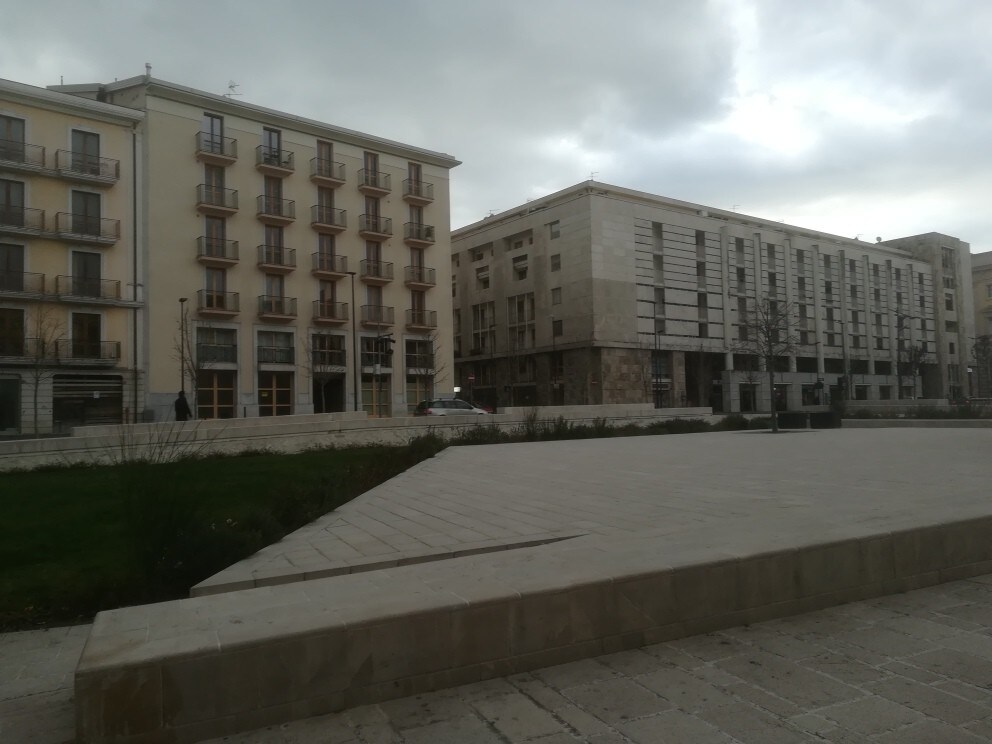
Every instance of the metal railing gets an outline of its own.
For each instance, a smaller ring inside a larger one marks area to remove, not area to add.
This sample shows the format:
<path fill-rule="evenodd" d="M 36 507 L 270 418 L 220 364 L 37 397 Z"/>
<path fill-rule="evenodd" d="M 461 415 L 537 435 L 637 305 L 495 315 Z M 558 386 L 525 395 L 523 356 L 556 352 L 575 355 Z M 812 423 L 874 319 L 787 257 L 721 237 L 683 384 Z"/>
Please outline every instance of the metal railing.
<path fill-rule="evenodd" d="M 235 240 L 230 240 L 215 238 L 204 236 L 199 236 L 197 240 L 198 257 L 205 258 L 212 258 L 233 261 L 239 260 L 239 242 Z"/>
<path fill-rule="evenodd" d="M 42 231 L 45 227 L 45 210 L 9 205 L 0 205 L 0 227 L 7 228 L 12 228 L 18 231 Z"/>
<path fill-rule="evenodd" d="M 346 354 L 346 350 L 312 348 L 311 354 L 312 354 L 313 365 L 322 367 L 327 366 L 332 366 L 345 367 L 347 362 Z"/>
<path fill-rule="evenodd" d="M 317 252 L 312 254 L 312 270 L 315 272 L 320 272 L 340 274 L 347 274 L 347 256 Z"/>
<path fill-rule="evenodd" d="M 229 292 L 210 290 L 197 290 L 198 310 L 208 312 L 212 311 L 230 313 L 235 313 L 239 312 L 239 294 L 235 292 Z"/>
<path fill-rule="evenodd" d="M 434 354 L 426 353 L 421 353 L 417 354 L 405 354 L 405 365 L 407 369 L 434 369 L 435 363 L 435 358 Z"/>
<path fill-rule="evenodd" d="M 280 246 L 263 244 L 257 247 L 258 253 L 258 265 L 266 265 L 295 268 L 296 266 L 296 250 Z"/>
<path fill-rule="evenodd" d="M 345 181 L 345 167 L 343 163 L 315 157 L 310 160 L 311 172 L 311 177 L 323 178 L 343 182 Z"/>
<path fill-rule="evenodd" d="M 409 326 L 415 326 L 427 328 L 437 328 L 437 312 L 432 310 L 409 309 L 406 312 L 406 324 Z"/>
<path fill-rule="evenodd" d="M 88 177 L 98 180 L 109 181 L 117 181 L 120 176 L 120 160 L 105 158 L 87 153 L 69 150 L 57 150 L 56 155 L 56 169 L 64 173 Z"/>
<path fill-rule="evenodd" d="M 268 295 L 262 295 L 258 297 L 258 311 L 260 315 L 297 316 L 297 298 Z"/>
<path fill-rule="evenodd" d="M 361 309 L 361 318 L 362 322 L 388 324 L 393 324 L 394 320 L 394 308 L 389 306 L 375 305 L 363 305 Z"/>
<path fill-rule="evenodd" d="M 231 159 L 237 159 L 237 141 L 236 139 L 206 132 L 198 132 L 196 135 L 196 152 Z"/>
<path fill-rule="evenodd" d="M 19 292 L 44 293 L 45 289 L 45 275 L 41 273 L 0 271 L 0 292 Z"/>
<path fill-rule="evenodd" d="M 237 348 L 236 344 L 218 344 L 196 343 L 196 359 L 199 364 L 208 363 L 237 363 Z"/>
<path fill-rule="evenodd" d="M 288 219 L 295 219 L 295 201 L 260 194 L 257 198 L 257 214 L 261 216 L 265 215 L 285 218 Z"/>
<path fill-rule="evenodd" d="M 112 300 L 120 299 L 120 280 L 108 280 L 90 277 L 82 277 L 67 275 L 58 275 L 56 279 L 56 295 Z"/>
<path fill-rule="evenodd" d="M 426 200 L 434 200 L 433 189 L 433 184 L 428 182 L 409 179 L 403 180 L 403 195 Z"/>
<path fill-rule="evenodd" d="M 360 276 L 363 278 L 374 278 L 386 280 L 393 280 L 393 264 L 389 262 L 375 261 L 365 259 L 360 262 Z"/>
<path fill-rule="evenodd" d="M 347 228 L 346 210 L 320 205 L 313 205 L 311 208 L 311 224 L 317 224 L 330 225 L 342 228 Z"/>
<path fill-rule="evenodd" d="M 294 364 L 295 360 L 294 347 L 276 346 L 257 346 L 258 363 L 285 364 Z"/>
<path fill-rule="evenodd" d="M 392 219 L 376 215 L 362 214 L 360 217 L 359 231 L 375 233 L 385 235 L 392 235 Z"/>
<path fill-rule="evenodd" d="M 120 239 L 120 221 L 116 219 L 103 218 L 90 215 L 60 212 L 56 214 L 56 229 L 58 233 L 77 236 L 84 236 L 103 241 L 114 241 Z"/>
<path fill-rule="evenodd" d="M 233 210 L 238 209 L 238 194 L 237 190 L 204 184 L 197 185 L 197 204 L 204 205 Z"/>
<path fill-rule="evenodd" d="M 45 168 L 45 147 L 15 140 L 0 140 L 0 161 L 8 163 L 26 166 L 33 168 Z"/>
<path fill-rule="evenodd" d="M 409 222 L 404 224 L 404 238 L 424 242 L 435 242 L 435 237 L 434 226 Z"/>
<path fill-rule="evenodd" d="M 274 148 L 264 145 L 260 145 L 256 147 L 256 165 L 268 166 L 288 170 L 295 170 L 294 152 L 279 148 Z"/>
<path fill-rule="evenodd" d="M 391 179 L 390 174 L 367 169 L 362 169 L 358 171 L 358 183 L 360 188 L 363 187 L 384 191 L 391 191 Z"/>
<path fill-rule="evenodd" d="M 428 285 L 434 286 L 436 283 L 436 273 L 435 269 L 422 266 L 407 266 L 405 269 L 405 282 L 408 283 Z"/>
<path fill-rule="evenodd" d="M 318 300 L 313 302 L 313 318 L 323 320 L 333 320 L 344 321 L 348 320 L 348 304 L 339 302 Z"/>
<path fill-rule="evenodd" d="M 112 362 L 120 359 L 121 344 L 117 341 L 87 341 L 64 339 L 58 339 L 56 343 L 56 356 L 61 360 L 74 360 L 105 361 Z"/>

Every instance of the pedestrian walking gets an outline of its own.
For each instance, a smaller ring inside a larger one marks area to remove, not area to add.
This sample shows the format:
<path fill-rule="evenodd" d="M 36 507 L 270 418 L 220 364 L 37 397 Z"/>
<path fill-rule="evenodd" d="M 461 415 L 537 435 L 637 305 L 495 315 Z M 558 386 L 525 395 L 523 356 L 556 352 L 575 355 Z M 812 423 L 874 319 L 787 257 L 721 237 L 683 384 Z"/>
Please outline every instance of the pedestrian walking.
<path fill-rule="evenodd" d="M 181 390 L 178 394 L 178 398 L 175 400 L 174 405 L 176 421 L 180 422 L 184 422 L 190 419 L 192 415 L 190 407 L 185 395 L 185 392 Z"/>

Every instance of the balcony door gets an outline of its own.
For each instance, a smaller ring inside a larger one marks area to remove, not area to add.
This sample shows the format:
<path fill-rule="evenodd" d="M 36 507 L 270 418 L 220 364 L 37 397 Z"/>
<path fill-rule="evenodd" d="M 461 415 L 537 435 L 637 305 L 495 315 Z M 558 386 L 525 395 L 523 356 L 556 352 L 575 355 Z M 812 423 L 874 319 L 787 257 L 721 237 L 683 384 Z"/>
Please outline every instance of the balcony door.
<path fill-rule="evenodd" d="M 204 151 L 210 152 L 216 154 L 220 154 L 224 153 L 223 140 L 224 133 L 223 120 L 221 116 L 205 113 L 203 119 L 201 127 L 202 135 L 202 147 Z"/>
<path fill-rule="evenodd" d="M 205 197 L 208 203 L 221 206 L 225 205 L 225 199 L 224 195 L 225 185 L 225 169 L 221 166 L 206 164 L 204 170 Z"/>
<path fill-rule="evenodd" d="M 263 159 L 266 164 L 281 165 L 281 131 L 272 129 L 263 129 Z"/>
<path fill-rule="evenodd" d="M 221 310 L 226 308 L 226 270 L 222 268 L 206 268 L 205 273 L 205 307 L 211 309 L 216 309 Z"/>
<path fill-rule="evenodd" d="M 100 221 L 101 217 L 101 201 L 100 194 L 73 190 L 72 195 L 72 212 L 73 232 L 84 235 L 100 235 L 101 231 Z"/>
<path fill-rule="evenodd" d="M 101 318 L 100 314 L 84 313 L 72 313 L 71 327 L 72 331 L 72 358 L 100 359 L 101 330 Z"/>
<path fill-rule="evenodd" d="M 25 162 L 25 135 L 24 120 L 17 118 L 5 116 L 0 116 L 0 160 L 4 160 L 21 163 Z"/>
<path fill-rule="evenodd" d="M 100 139 L 98 134 L 79 130 L 72 130 L 71 136 L 72 166 L 73 171 L 95 175 L 100 175 Z"/>
<path fill-rule="evenodd" d="M 0 244 L 0 291 L 24 291 L 24 247 L 20 245 L 8 244 Z"/>
<path fill-rule="evenodd" d="M 25 354 L 25 327 L 24 310 L 0 308 L 0 357 L 19 357 Z"/>
<path fill-rule="evenodd" d="M 0 179 L 0 224 L 23 227 L 25 222 L 24 207 L 24 183 L 17 181 Z"/>
<path fill-rule="evenodd" d="M 72 251 L 72 291 L 73 295 L 84 297 L 101 297 L 101 256 L 97 253 Z"/>
<path fill-rule="evenodd" d="M 226 224 L 226 220 L 223 218 L 208 216 L 204 218 L 205 242 L 205 252 L 207 256 L 225 257 Z"/>

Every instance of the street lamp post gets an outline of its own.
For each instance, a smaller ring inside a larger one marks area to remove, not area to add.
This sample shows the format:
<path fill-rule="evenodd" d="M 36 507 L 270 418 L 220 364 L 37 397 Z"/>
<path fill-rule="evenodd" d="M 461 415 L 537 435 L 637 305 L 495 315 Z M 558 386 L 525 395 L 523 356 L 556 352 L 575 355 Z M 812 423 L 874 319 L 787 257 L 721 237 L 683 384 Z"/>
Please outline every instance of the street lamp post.
<path fill-rule="evenodd" d="M 186 365 L 186 359 L 185 355 L 186 345 L 186 331 L 185 304 L 188 298 L 183 297 L 179 298 L 180 318 L 180 390 L 185 392 Z"/>
<path fill-rule="evenodd" d="M 357 345 L 357 307 L 355 303 L 355 280 L 356 272 L 347 272 L 350 277 L 351 283 L 351 303 L 352 347 L 354 360 L 353 369 L 353 386 L 354 408 L 356 412 L 360 410 L 359 391 L 360 361 L 360 351 Z"/>
<path fill-rule="evenodd" d="M 490 352 L 490 361 L 489 374 L 490 382 L 493 387 L 493 397 L 492 402 L 494 414 L 498 409 L 498 386 L 497 377 L 495 373 L 494 357 L 495 341 L 495 324 L 490 324 L 488 329 Z"/>
<path fill-rule="evenodd" d="M 556 347 L 555 324 L 555 316 L 551 314 L 551 335 L 552 345 L 551 368 L 551 379 L 552 405 L 556 405 L 558 400 L 557 393 L 557 385 Z"/>

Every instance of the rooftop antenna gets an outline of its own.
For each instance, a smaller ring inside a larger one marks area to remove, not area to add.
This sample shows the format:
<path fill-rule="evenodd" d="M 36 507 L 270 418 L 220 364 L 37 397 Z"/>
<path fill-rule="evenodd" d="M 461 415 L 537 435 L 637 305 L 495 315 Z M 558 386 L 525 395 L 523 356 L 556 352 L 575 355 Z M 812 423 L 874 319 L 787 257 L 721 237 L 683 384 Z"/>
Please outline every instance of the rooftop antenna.
<path fill-rule="evenodd" d="M 151 63 L 147 62 L 145 64 L 145 76 L 146 80 L 150 79 L 151 77 L 152 67 Z"/>
<path fill-rule="evenodd" d="M 859 240 L 862 234 L 863 233 L 859 233 L 854 236 L 854 240 Z"/>
<path fill-rule="evenodd" d="M 595 178 L 595 176 L 599 173 L 596 171 L 591 171 L 590 173 L 589 180 L 594 182 Z"/>
<path fill-rule="evenodd" d="M 739 209 L 740 205 L 738 204 L 734 204 L 732 207 L 732 211 L 736 212 Z"/>
<path fill-rule="evenodd" d="M 231 79 L 228 84 L 228 93 L 222 95 L 229 98 L 242 95 L 241 93 L 237 92 L 237 88 L 241 86 Z"/>

